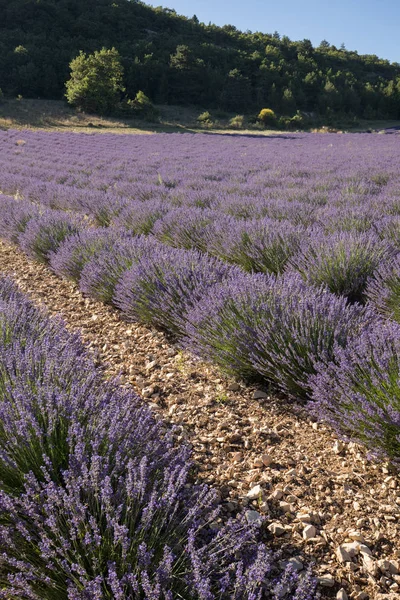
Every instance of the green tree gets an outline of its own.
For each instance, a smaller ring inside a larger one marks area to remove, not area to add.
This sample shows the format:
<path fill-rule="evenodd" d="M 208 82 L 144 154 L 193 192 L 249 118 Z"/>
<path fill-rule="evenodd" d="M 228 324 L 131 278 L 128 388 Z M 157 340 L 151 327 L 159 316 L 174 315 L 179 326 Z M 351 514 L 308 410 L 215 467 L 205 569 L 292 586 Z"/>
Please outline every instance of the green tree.
<path fill-rule="evenodd" d="M 66 98 L 70 104 L 82 110 L 103 115 L 113 113 L 118 106 L 121 94 L 124 90 L 123 81 L 123 69 L 118 51 L 114 48 L 110 49 L 103 48 L 88 55 L 81 51 L 79 55 L 70 63 L 71 77 L 66 84 Z"/>

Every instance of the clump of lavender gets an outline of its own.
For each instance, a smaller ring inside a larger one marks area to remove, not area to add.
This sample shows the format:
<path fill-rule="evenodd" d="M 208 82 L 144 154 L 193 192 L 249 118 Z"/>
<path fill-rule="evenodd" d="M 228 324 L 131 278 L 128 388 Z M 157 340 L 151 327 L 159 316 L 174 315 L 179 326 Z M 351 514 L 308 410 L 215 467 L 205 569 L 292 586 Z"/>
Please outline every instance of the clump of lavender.
<path fill-rule="evenodd" d="M 260 274 L 253 275 L 242 273 L 211 288 L 206 296 L 191 309 L 187 314 L 186 336 L 184 342 L 186 347 L 198 355 L 217 364 L 223 371 L 235 376 L 251 379 L 259 376 L 251 358 L 255 343 L 254 332 L 254 327 L 261 314 L 261 308 L 270 296 L 275 280 L 275 276 L 267 276 Z"/>
<path fill-rule="evenodd" d="M 151 255 L 159 245 L 157 241 L 151 238 L 141 236 L 127 239 L 116 242 L 113 246 L 94 255 L 86 262 L 82 270 L 79 284 L 81 291 L 97 300 L 108 303 L 112 303 L 116 285 L 122 276 L 143 254 L 147 254 Z"/>
<path fill-rule="evenodd" d="M 376 310 L 381 314 L 386 317 L 394 320 L 400 323 L 400 254 L 397 254 L 391 261 L 383 262 L 379 268 L 374 272 L 374 277 L 370 279 L 366 292 L 366 296 Z"/>
<path fill-rule="evenodd" d="M 161 200 L 151 200 L 144 202 L 133 202 L 125 207 L 113 221 L 113 225 L 125 228 L 135 235 L 147 235 L 151 233 L 156 222 L 164 216 L 168 210 L 166 203 Z"/>
<path fill-rule="evenodd" d="M 373 233 L 340 232 L 327 236 L 321 236 L 319 229 L 301 252 L 289 260 L 292 267 L 299 272 L 307 283 L 317 286 L 326 285 L 330 291 L 336 294 L 345 296 L 349 302 L 365 302 L 365 291 L 368 281 L 382 261 L 388 259 L 392 253 L 391 247 L 386 243 L 382 241 Z"/>
<path fill-rule="evenodd" d="M 126 231 L 115 228 L 98 228 L 85 230 L 70 236 L 62 242 L 56 252 L 50 253 L 50 266 L 57 274 L 73 281 L 78 282 L 84 267 L 89 260 L 104 250 L 112 251 L 118 242 L 125 239 L 130 238 Z"/>
<path fill-rule="evenodd" d="M 131 268 L 123 274 L 119 283 L 116 287 L 113 303 L 122 310 L 126 317 L 148 324 L 152 324 L 163 328 L 175 335 L 181 335 L 185 327 L 186 314 L 215 284 L 240 272 L 232 267 L 214 257 L 210 257 L 194 250 L 177 249 L 161 246 L 150 254 L 143 254 Z"/>
<path fill-rule="evenodd" d="M 61 243 L 68 237 L 79 232 L 85 225 L 76 218 L 69 215 L 62 211 L 53 211 L 49 210 L 36 218 L 32 218 L 27 225 L 25 231 L 19 236 L 18 240 L 21 247 L 24 252 L 41 263 L 47 264 L 50 259 L 50 254 L 58 249 Z"/>
<path fill-rule="evenodd" d="M 0 235 L 4 238 L 13 243 L 18 243 L 19 236 L 24 232 L 30 220 L 35 217 L 39 217 L 40 211 L 39 207 L 29 202 L 6 197 L 2 196 L 0 203 Z"/>
<path fill-rule="evenodd" d="M 251 357 L 253 365 L 259 375 L 274 383 L 280 389 L 291 396 L 306 399 L 310 396 L 308 380 L 310 374 L 315 373 L 315 362 L 318 361 L 326 365 L 335 360 L 335 347 L 345 347 L 351 338 L 358 335 L 372 322 L 376 320 L 375 314 L 358 304 L 348 305 L 345 298 L 338 297 L 322 287 L 318 289 L 307 286 L 298 274 L 290 273 L 277 280 L 271 287 L 270 297 L 260 306 L 260 314 L 254 326 L 254 343 Z"/>
<path fill-rule="evenodd" d="M 400 327 L 396 322 L 382 321 L 375 326 L 368 327 L 345 348 L 336 348 L 336 364 L 317 364 L 316 368 L 317 374 L 310 378 L 313 402 L 310 408 L 317 417 L 327 422 L 341 435 L 349 439 L 358 441 L 366 445 L 372 454 L 400 463 Z"/>
<path fill-rule="evenodd" d="M 216 286 L 188 313 L 187 318 L 185 345 L 195 353 L 217 363 L 222 369 L 230 374 L 249 379 L 266 379 L 291 396 L 308 398 L 308 377 L 314 370 L 315 361 L 320 360 L 327 363 L 333 360 L 335 344 L 346 345 L 350 337 L 359 333 L 376 316 L 359 305 L 348 306 L 345 299 L 336 297 L 324 288 L 317 289 L 307 286 L 298 274 L 291 273 L 279 278 L 256 275 L 243 275 Z"/>
<path fill-rule="evenodd" d="M 295 226 L 288 222 L 284 223 L 271 219 L 232 222 L 231 227 L 219 232 L 210 243 L 210 251 L 223 259 L 241 266 L 244 270 L 249 271 L 280 274 L 284 271 L 288 261 L 299 249 L 300 243 L 305 237 L 304 227 Z"/>
<path fill-rule="evenodd" d="M 207 228 L 221 217 L 219 212 L 213 210 L 196 208 L 178 208 L 170 211 L 154 225 L 153 233 L 161 242 L 177 248 L 191 249 L 193 248 L 204 252 L 208 251 L 207 234 Z"/>

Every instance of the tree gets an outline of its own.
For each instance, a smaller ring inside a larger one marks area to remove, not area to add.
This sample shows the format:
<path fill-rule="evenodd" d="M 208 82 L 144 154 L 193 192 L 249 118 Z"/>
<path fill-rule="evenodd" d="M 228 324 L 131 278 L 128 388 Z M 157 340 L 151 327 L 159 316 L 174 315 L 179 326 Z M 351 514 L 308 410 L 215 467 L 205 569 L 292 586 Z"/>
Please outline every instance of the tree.
<path fill-rule="evenodd" d="M 70 63 L 71 77 L 66 84 L 66 98 L 70 104 L 82 110 L 102 115 L 109 114 L 115 111 L 120 101 L 121 94 L 124 90 L 123 83 L 123 69 L 118 51 L 114 48 L 110 49 L 103 48 L 88 55 L 82 52 Z"/>

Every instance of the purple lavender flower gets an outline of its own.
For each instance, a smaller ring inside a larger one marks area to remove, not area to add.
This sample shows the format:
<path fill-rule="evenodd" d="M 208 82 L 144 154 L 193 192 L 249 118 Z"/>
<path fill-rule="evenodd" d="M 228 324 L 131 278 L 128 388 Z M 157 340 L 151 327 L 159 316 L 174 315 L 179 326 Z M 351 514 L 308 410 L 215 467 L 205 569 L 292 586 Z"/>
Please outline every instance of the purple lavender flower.
<path fill-rule="evenodd" d="M 131 268 L 125 272 L 116 288 L 113 303 L 122 310 L 126 317 L 145 323 L 159 326 L 176 335 L 182 334 L 185 326 L 187 312 L 217 283 L 239 274 L 239 270 L 224 263 L 215 258 L 205 255 L 193 250 L 175 249 L 161 246 L 148 255 L 143 254 Z"/>
<path fill-rule="evenodd" d="M 19 236 L 18 241 L 23 251 L 40 262 L 48 264 L 51 253 L 56 251 L 62 242 L 68 237 L 75 234 L 84 227 L 84 223 L 77 218 L 69 215 L 62 211 L 47 211 L 38 217 L 30 219 L 24 232 Z"/>
<path fill-rule="evenodd" d="M 347 347 L 335 349 L 336 364 L 316 364 L 316 374 L 310 378 L 313 402 L 310 407 L 314 414 L 328 423 L 342 436 L 365 444 L 372 454 L 390 459 L 400 464 L 400 389 L 399 385 L 400 363 L 400 327 L 396 322 L 383 321 L 365 329 L 360 335 L 355 337 Z"/>
<path fill-rule="evenodd" d="M 383 262 L 374 273 L 374 276 L 370 278 L 366 292 L 366 297 L 371 303 L 377 312 L 386 317 L 400 322 L 400 254 L 397 254 L 392 260 Z"/>
<path fill-rule="evenodd" d="M 374 273 L 381 261 L 388 260 L 393 253 L 392 248 L 387 243 L 383 242 L 373 233 L 341 232 L 323 237 L 318 229 L 301 252 L 289 260 L 290 265 L 299 272 L 307 283 L 317 286 L 326 285 L 330 291 L 336 294 L 345 296 L 351 302 L 363 302 L 365 298 L 365 290 L 368 280 Z"/>
<path fill-rule="evenodd" d="M 82 291 L 95 299 L 108 303 L 112 303 L 115 290 L 115 287 L 124 273 L 144 255 L 152 256 L 159 246 L 159 243 L 154 239 L 142 236 L 138 237 L 130 237 L 117 242 L 113 246 L 94 255 L 88 260 L 82 270 L 79 284 Z"/>
<path fill-rule="evenodd" d="M 85 230 L 66 238 L 55 252 L 50 253 L 50 266 L 57 274 L 72 280 L 78 282 L 82 271 L 87 262 L 93 257 L 97 255 L 104 250 L 111 252 L 118 242 L 129 239 L 130 235 L 124 230 L 113 228 L 98 228 Z"/>

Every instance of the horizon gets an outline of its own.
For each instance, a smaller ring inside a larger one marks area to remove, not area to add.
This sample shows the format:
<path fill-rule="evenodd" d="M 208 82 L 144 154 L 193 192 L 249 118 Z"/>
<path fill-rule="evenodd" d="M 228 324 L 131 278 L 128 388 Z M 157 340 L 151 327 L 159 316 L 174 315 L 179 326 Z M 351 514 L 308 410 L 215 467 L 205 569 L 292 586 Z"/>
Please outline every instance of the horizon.
<path fill-rule="evenodd" d="M 377 0 L 336 0 L 334 5 L 322 4 L 320 0 L 306 0 L 300 5 L 296 0 L 286 0 L 280 3 L 267 3 L 263 0 L 249 0 L 245 5 L 238 0 L 231 0 L 228 9 L 225 0 L 166 0 L 162 2 L 144 0 L 146 4 L 152 7 L 161 7 L 173 9 L 180 15 L 191 18 L 196 15 L 200 22 L 207 24 L 211 23 L 219 26 L 232 25 L 242 32 L 250 31 L 271 34 L 276 31 L 282 36 L 287 36 L 293 41 L 309 39 L 316 48 L 323 39 L 338 48 L 344 43 L 346 50 L 355 51 L 360 55 L 375 55 L 392 63 L 400 63 L 400 47 L 398 41 L 398 29 L 400 21 L 400 4 L 395 0 L 379 0 L 379 6 Z"/>

